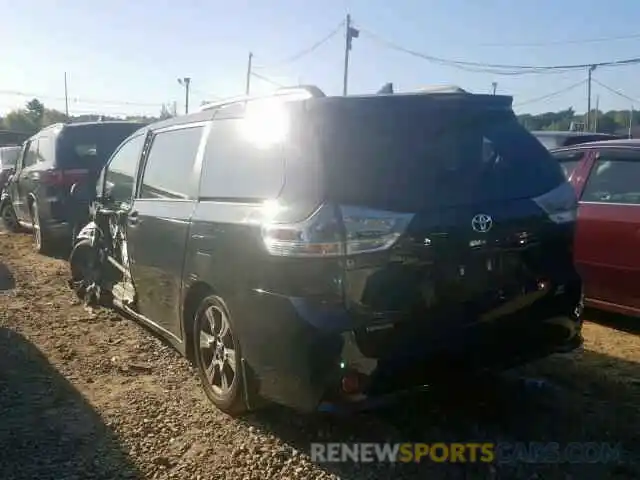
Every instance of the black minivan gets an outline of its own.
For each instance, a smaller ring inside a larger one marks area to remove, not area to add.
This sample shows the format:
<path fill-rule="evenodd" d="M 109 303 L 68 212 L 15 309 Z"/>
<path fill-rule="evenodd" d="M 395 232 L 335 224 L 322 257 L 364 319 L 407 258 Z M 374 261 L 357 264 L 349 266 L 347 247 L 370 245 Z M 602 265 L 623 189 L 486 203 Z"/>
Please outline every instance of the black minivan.
<path fill-rule="evenodd" d="M 576 216 L 576 199 L 557 162 L 518 122 L 511 108 L 511 97 L 465 93 L 422 93 L 335 97 L 325 96 L 318 88 L 283 89 L 272 96 L 207 105 L 199 112 L 152 124 L 127 139 L 112 156 L 99 181 L 92 222 L 81 231 L 70 259 L 72 287 L 86 300 L 112 304 L 157 330 L 195 363 L 209 399 L 223 411 L 236 415 L 269 401 L 312 412 L 323 402 L 351 401 L 424 384 L 443 373 L 460 369 L 505 368 L 581 345 L 582 288 L 572 261 L 572 242 Z"/>

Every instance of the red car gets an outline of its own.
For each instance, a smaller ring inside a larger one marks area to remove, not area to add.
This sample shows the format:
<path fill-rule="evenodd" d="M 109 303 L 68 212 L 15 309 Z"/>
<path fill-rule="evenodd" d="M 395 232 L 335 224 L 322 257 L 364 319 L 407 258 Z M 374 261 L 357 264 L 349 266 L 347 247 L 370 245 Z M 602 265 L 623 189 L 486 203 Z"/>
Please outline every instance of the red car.
<path fill-rule="evenodd" d="M 623 314 L 640 316 L 640 140 L 613 140 L 582 144 L 555 150 L 551 153 L 562 165 L 568 178 L 575 188 L 579 201 L 578 218 L 574 251 L 576 265 L 583 279 L 586 305 Z"/>

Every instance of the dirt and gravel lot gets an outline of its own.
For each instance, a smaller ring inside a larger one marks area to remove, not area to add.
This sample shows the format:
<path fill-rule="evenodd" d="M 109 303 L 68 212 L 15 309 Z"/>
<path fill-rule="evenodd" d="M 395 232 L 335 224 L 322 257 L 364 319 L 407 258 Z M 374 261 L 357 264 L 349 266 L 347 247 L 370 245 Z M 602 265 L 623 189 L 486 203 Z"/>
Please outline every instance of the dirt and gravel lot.
<path fill-rule="evenodd" d="M 282 409 L 274 409 L 234 421 L 209 406 L 188 363 L 144 328 L 110 311 L 89 312 L 77 303 L 65 283 L 67 271 L 65 261 L 31 253 L 29 236 L 0 234 L 0 479 L 21 479 L 150 478 L 157 479 L 316 479 L 335 478 L 364 479 L 387 478 L 556 478 L 569 479 L 640 478 L 640 325 L 613 317 L 613 326 L 587 323 L 584 352 L 559 356 L 476 385 L 467 383 L 456 388 L 417 394 L 374 412 L 350 415 L 303 417 Z M 310 441 L 470 441 L 474 440 L 567 442 L 584 441 L 620 443 L 626 452 L 621 462 L 601 464 L 431 465 L 313 464 L 308 457 Z"/>

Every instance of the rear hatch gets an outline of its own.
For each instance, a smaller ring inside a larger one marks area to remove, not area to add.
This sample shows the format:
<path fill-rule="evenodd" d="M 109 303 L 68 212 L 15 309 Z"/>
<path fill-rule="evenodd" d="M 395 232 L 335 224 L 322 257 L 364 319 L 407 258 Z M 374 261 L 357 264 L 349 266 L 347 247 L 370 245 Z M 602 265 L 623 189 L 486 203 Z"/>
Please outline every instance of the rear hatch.
<path fill-rule="evenodd" d="M 64 184 L 69 187 L 78 181 L 90 178 L 95 181 L 97 176 L 112 154 L 123 140 L 143 126 L 133 122 L 105 122 L 82 125 L 71 125 L 63 129 L 57 143 L 57 167 Z"/>
<path fill-rule="evenodd" d="M 392 228 L 398 238 L 388 248 L 362 249 L 346 261 L 344 292 L 350 310 L 368 321 L 396 319 L 419 319 L 425 327 L 446 330 L 484 320 L 491 320 L 534 301 L 549 284 L 560 284 L 573 273 L 571 249 L 576 199 L 559 166 L 541 144 L 519 124 L 510 107 L 511 97 L 471 95 L 428 95 L 422 96 L 385 96 L 327 103 L 322 115 L 324 171 L 327 199 L 340 207 L 348 241 L 363 242 Z"/>

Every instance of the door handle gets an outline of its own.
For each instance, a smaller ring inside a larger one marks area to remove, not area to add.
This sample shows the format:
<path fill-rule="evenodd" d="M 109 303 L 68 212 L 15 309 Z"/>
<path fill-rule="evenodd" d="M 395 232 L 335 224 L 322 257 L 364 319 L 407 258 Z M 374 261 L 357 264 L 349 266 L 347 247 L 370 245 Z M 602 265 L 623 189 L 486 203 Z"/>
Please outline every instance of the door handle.
<path fill-rule="evenodd" d="M 127 217 L 128 223 L 130 225 L 135 225 L 139 224 L 139 216 L 137 211 L 131 211 L 128 215 L 128 219 Z"/>

